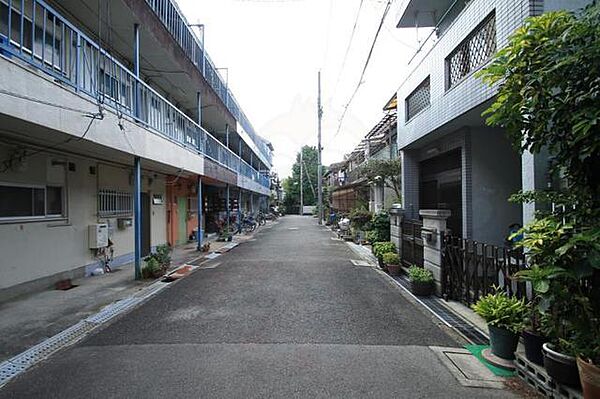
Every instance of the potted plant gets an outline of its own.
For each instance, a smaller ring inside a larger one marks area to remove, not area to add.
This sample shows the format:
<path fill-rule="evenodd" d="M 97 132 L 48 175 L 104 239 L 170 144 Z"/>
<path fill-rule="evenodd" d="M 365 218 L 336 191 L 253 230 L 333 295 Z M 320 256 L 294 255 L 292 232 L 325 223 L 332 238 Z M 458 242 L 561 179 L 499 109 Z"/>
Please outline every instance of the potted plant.
<path fill-rule="evenodd" d="M 575 340 L 576 349 L 578 353 L 577 362 L 578 370 L 583 393 L 585 399 L 600 398 L 600 320 L 596 320 L 596 328 L 590 331 L 586 334 L 579 335 Z"/>
<path fill-rule="evenodd" d="M 543 365 L 543 354 L 542 350 L 543 344 L 549 340 L 542 331 L 541 322 L 542 316 L 539 310 L 537 303 L 531 303 L 529 306 L 529 314 L 526 320 L 526 326 L 521 335 L 522 337 L 525 350 L 525 355 L 528 360 L 539 365 Z"/>
<path fill-rule="evenodd" d="M 146 264 L 142 269 L 142 277 L 146 279 L 156 278 L 160 277 L 163 273 L 161 269 L 160 265 L 158 261 L 155 257 L 149 257 L 145 259 Z"/>
<path fill-rule="evenodd" d="M 434 283 L 434 278 L 432 272 L 429 270 L 413 265 L 408 270 L 408 274 L 410 282 L 410 290 L 414 295 L 419 296 L 429 296 L 433 293 Z"/>
<path fill-rule="evenodd" d="M 385 265 L 383 261 L 383 254 L 390 252 L 396 252 L 396 247 L 394 243 L 388 241 L 384 242 L 378 242 L 374 243 L 372 247 L 373 249 L 373 253 L 378 260 L 380 268 L 385 269 Z"/>
<path fill-rule="evenodd" d="M 170 266 L 171 262 L 170 252 L 171 254 L 171 247 L 167 244 L 157 245 L 155 252 L 147 256 L 144 260 L 147 264 L 151 259 L 157 260 L 156 261 L 160 270 L 159 272 L 164 274 Z"/>
<path fill-rule="evenodd" d="M 401 268 L 400 263 L 400 259 L 397 253 L 393 252 L 388 252 L 383 254 L 383 261 L 387 269 L 387 270 L 390 274 L 395 276 L 400 274 L 400 270 Z"/>
<path fill-rule="evenodd" d="M 479 299 L 476 304 L 472 305 L 472 309 L 487 322 L 490 338 L 491 350 L 494 355 L 504 359 L 512 360 L 518 344 L 519 334 L 523 329 L 524 325 L 524 320 L 527 314 L 527 306 L 524 299 L 518 299 L 509 295 L 497 288 L 494 293 L 489 294 Z"/>

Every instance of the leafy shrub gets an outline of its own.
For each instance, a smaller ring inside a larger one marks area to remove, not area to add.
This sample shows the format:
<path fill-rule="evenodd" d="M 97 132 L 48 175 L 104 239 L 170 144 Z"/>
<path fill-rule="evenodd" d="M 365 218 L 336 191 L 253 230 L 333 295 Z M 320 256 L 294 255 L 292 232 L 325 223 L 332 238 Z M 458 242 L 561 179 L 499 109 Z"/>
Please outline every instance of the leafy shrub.
<path fill-rule="evenodd" d="M 373 243 L 380 241 L 382 241 L 377 238 L 379 237 L 377 231 L 373 230 L 368 230 L 365 237 L 368 242 Z"/>
<path fill-rule="evenodd" d="M 525 318 L 527 317 L 528 309 L 524 299 L 519 300 L 515 297 L 508 296 L 506 293 L 497 289 L 495 293 L 487 295 L 479 299 L 477 303 L 472 305 L 472 309 L 490 325 L 507 329 L 513 332 L 518 333 L 524 329 Z"/>
<path fill-rule="evenodd" d="M 146 263 L 144 267 L 142 269 L 142 277 L 147 279 L 156 277 L 160 274 L 161 270 L 160 264 L 159 263 L 157 259 L 153 257 L 150 257 L 146 258 Z"/>
<path fill-rule="evenodd" d="M 157 263 L 162 271 L 166 271 L 171 263 L 171 259 L 170 255 L 171 251 L 171 247 L 167 244 L 163 244 L 156 247 L 156 251 L 143 259 L 148 262 L 152 259 L 156 260 Z"/>
<path fill-rule="evenodd" d="M 390 241 L 390 220 L 388 212 L 380 212 L 372 216 L 370 226 L 373 232 L 373 237 L 374 239 L 370 242 L 385 241 Z"/>
<path fill-rule="evenodd" d="M 414 282 L 426 283 L 430 283 L 434 281 L 433 275 L 431 271 L 424 268 L 413 265 L 408 270 L 408 275 L 410 280 Z"/>
<path fill-rule="evenodd" d="M 358 230 L 365 230 L 372 218 L 372 214 L 367 209 L 360 207 L 351 210 L 349 218 L 353 227 Z"/>
<path fill-rule="evenodd" d="M 397 253 L 393 252 L 388 252 L 383 254 L 383 261 L 385 265 L 399 265 L 400 263 L 400 259 Z"/>
<path fill-rule="evenodd" d="M 392 252 L 396 252 L 396 247 L 394 243 L 388 241 L 386 242 L 375 242 L 373 245 L 373 251 L 374 255 L 378 258 L 382 258 L 384 253 Z"/>

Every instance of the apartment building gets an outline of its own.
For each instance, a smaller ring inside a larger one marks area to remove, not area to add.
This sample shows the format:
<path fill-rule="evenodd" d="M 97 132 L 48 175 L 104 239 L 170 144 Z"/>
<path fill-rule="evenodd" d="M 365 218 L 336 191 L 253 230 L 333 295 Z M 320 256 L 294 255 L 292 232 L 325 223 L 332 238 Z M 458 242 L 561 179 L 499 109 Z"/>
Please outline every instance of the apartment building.
<path fill-rule="evenodd" d="M 514 223 L 524 224 L 534 216 L 535 204 L 523 206 L 507 202 L 509 196 L 521 189 L 528 190 L 547 187 L 547 156 L 527 154 L 519 155 L 511 146 L 503 130 L 486 126 L 482 113 L 493 101 L 497 88 L 489 87 L 474 76 L 475 72 L 485 66 L 496 51 L 506 45 L 511 33 L 524 23 L 525 18 L 556 9 L 578 9 L 590 2 L 585 0 L 426 0 L 406 0 L 399 5 L 397 28 L 432 32 L 410 62 L 412 71 L 403 82 L 397 92 L 398 104 L 398 144 L 402 165 L 402 202 L 406 219 L 418 219 L 420 209 L 448 209 L 452 212 L 447 224 L 453 234 L 478 241 L 502 245 L 509 226 Z"/>
<path fill-rule="evenodd" d="M 269 177 L 273 147 L 257 134 L 223 78 L 222 69 L 216 67 L 204 49 L 204 27 L 189 24 L 174 0 L 114 0 L 101 2 L 89 0 L 0 0 L 0 255 L 0 299 L 52 285 L 57 280 L 89 274 L 112 252 L 112 267 L 133 263 L 139 268 L 140 259 L 158 245 L 166 243 L 177 245 L 195 237 L 199 245 L 206 232 L 215 231 L 218 220 L 233 212 L 254 211 L 266 207 L 270 189 Z"/>

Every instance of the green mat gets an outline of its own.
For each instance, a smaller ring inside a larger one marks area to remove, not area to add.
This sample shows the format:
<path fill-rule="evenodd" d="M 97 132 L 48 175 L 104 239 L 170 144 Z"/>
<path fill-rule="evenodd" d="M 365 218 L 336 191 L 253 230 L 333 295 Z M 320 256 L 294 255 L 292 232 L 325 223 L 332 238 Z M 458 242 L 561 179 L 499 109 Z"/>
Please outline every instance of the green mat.
<path fill-rule="evenodd" d="M 517 374 L 513 371 L 510 371 L 493 365 L 487 362 L 482 356 L 482 351 L 490 346 L 488 345 L 465 345 L 465 348 L 470 352 L 482 363 L 491 371 L 494 375 L 502 377 L 511 377 Z"/>

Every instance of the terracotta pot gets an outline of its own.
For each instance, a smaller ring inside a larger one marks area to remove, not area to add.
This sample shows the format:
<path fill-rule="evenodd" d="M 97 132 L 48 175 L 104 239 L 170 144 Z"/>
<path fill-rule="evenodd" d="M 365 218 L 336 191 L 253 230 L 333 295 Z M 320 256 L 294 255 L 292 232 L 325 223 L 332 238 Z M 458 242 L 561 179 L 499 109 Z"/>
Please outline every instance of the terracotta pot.
<path fill-rule="evenodd" d="M 395 265 L 387 264 L 386 266 L 388 271 L 390 275 L 397 276 L 400 274 L 401 266 L 399 265 Z"/>
<path fill-rule="evenodd" d="M 577 359 L 577 363 L 584 399 L 591 399 L 600 398 L 600 367 L 584 360 L 578 357 Z"/>
<path fill-rule="evenodd" d="M 573 357 L 556 351 L 550 343 L 544 343 L 543 348 L 544 366 L 549 376 L 557 382 L 561 384 L 577 387 L 580 385 L 579 376 L 576 359 Z"/>

